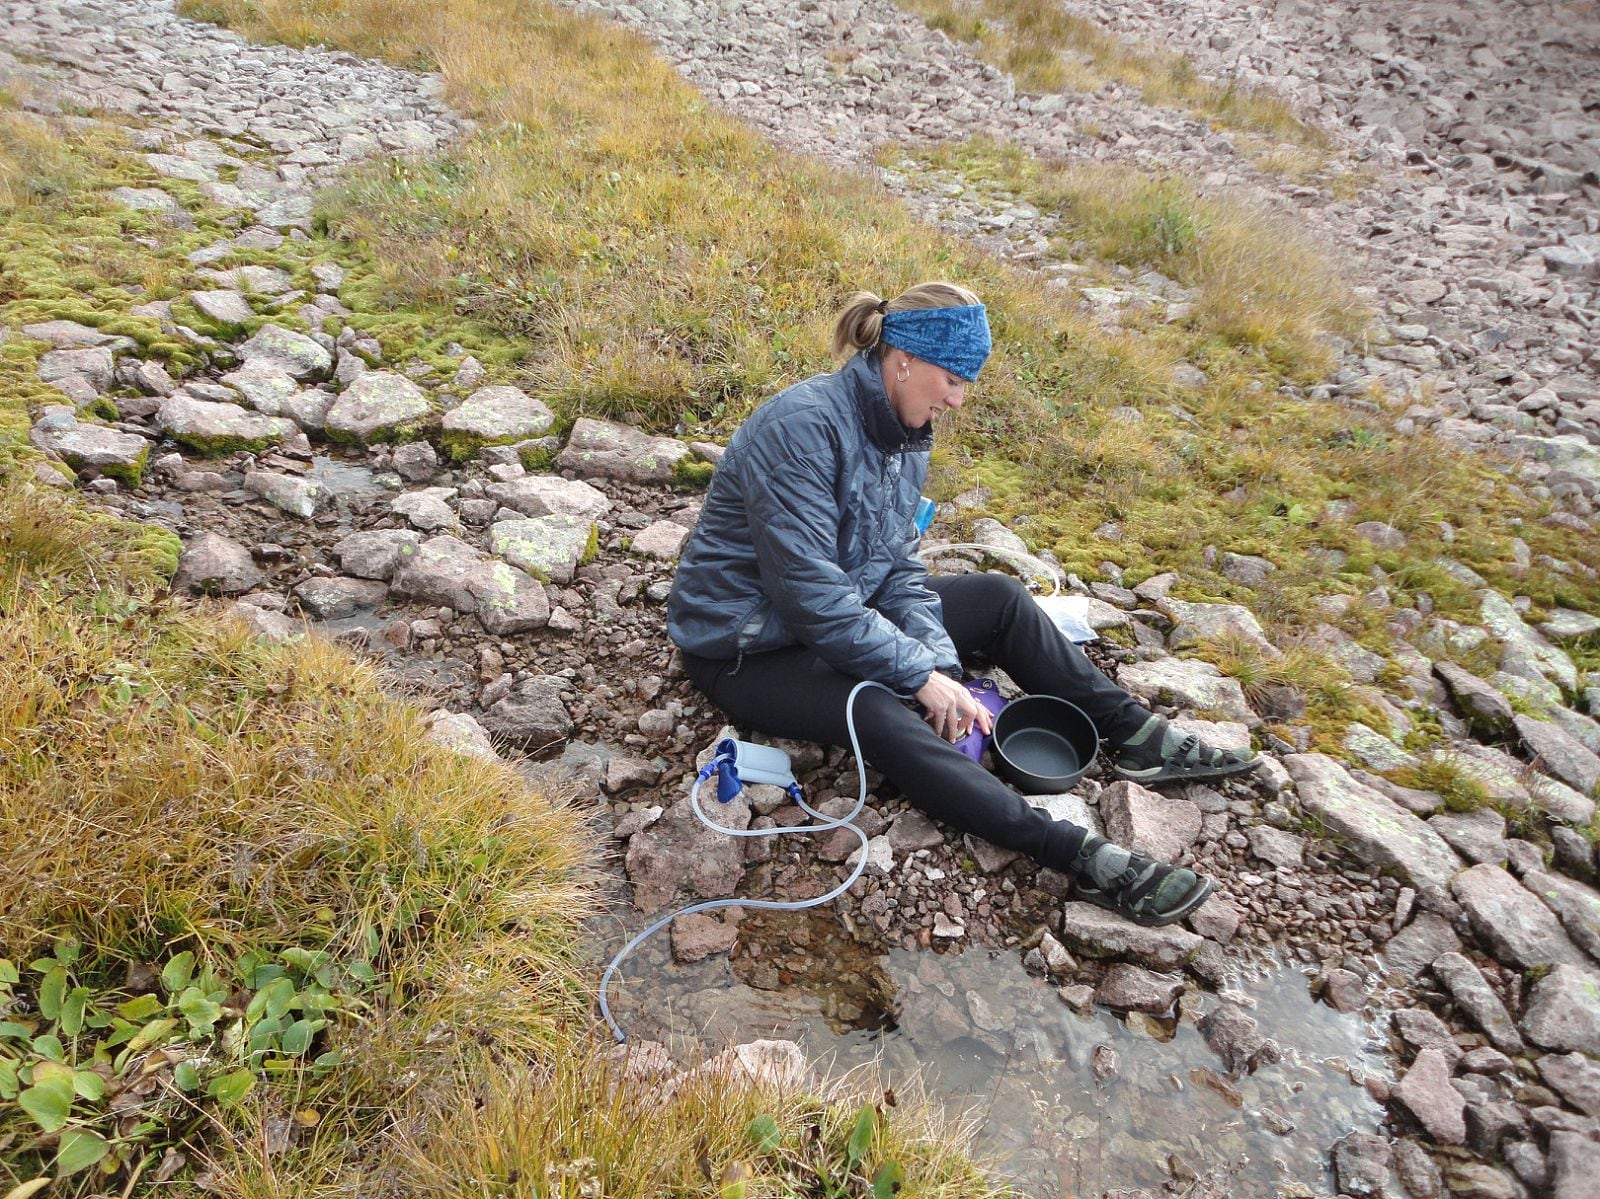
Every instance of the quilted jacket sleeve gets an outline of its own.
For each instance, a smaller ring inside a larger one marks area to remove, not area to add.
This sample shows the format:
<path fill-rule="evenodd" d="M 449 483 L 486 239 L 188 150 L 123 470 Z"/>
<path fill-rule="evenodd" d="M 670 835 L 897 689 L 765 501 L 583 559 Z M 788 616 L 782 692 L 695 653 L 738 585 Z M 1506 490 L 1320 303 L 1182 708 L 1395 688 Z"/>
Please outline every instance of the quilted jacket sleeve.
<path fill-rule="evenodd" d="M 833 668 L 852 677 L 880 682 L 905 695 L 916 691 L 942 663 L 935 650 L 897 627 L 891 619 L 870 607 L 836 560 L 840 516 L 836 495 L 837 455 L 829 452 L 798 454 L 792 448 L 798 443 L 814 448 L 817 438 L 802 436 L 786 440 L 784 446 L 765 445 L 744 462 L 741 481 L 762 585 L 788 629 Z M 824 432 L 830 451 L 838 444 Z"/>

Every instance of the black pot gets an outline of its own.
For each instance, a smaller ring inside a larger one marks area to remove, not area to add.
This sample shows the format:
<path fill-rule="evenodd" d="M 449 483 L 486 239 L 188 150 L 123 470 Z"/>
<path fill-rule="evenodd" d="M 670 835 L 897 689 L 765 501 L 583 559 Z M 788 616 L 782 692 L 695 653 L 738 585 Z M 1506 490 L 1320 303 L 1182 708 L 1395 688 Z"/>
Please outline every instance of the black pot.
<path fill-rule="evenodd" d="M 1099 734 L 1092 720 L 1077 705 L 1049 695 L 1030 695 L 1010 701 L 995 719 L 993 739 L 995 758 L 1002 774 L 1026 794 L 1057 794 L 1068 790 L 1080 780 L 1098 752 Z"/>

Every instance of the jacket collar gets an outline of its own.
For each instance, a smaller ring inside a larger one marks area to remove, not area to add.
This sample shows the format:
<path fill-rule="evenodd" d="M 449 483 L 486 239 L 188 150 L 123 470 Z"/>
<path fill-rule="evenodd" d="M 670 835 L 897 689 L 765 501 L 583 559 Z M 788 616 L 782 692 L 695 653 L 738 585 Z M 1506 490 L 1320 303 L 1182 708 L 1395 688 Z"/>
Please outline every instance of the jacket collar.
<path fill-rule="evenodd" d="M 841 370 L 869 437 L 878 448 L 888 453 L 928 451 L 932 443 L 932 421 L 916 429 L 909 429 L 902 425 L 891 408 L 882 380 L 879 354 L 874 350 L 863 350 L 855 355 Z"/>

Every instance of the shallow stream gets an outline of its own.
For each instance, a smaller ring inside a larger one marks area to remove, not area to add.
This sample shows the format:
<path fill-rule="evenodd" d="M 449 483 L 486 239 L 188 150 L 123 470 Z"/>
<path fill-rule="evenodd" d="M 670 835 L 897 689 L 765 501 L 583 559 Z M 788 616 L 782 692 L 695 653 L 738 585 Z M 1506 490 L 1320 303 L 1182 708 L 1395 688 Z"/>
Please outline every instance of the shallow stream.
<path fill-rule="evenodd" d="M 1223 991 L 1246 1006 L 1283 1049 L 1283 1060 L 1232 1080 L 1193 1024 L 1215 996 L 1184 996 L 1182 1015 L 1120 1017 L 1101 1007 L 1080 1016 L 1063 1001 L 1056 986 L 1025 971 L 1017 950 L 867 951 L 845 935 L 833 913 L 749 913 L 733 954 L 690 966 L 672 963 L 665 929 L 630 958 L 611 1006 L 630 1038 L 663 1041 L 682 1062 L 727 1044 L 771 1036 L 797 1040 L 824 1071 L 876 1070 L 878 1084 L 908 1095 L 921 1086 L 928 1096 L 979 1123 L 977 1146 L 1026 1195 L 1087 1197 L 1124 1187 L 1153 1188 L 1210 1174 L 1233 1199 L 1334 1195 L 1328 1155 L 1332 1144 L 1352 1130 L 1376 1131 L 1384 1110 L 1355 1079 L 1390 1076 L 1380 1040 L 1359 1015 L 1343 1015 L 1312 999 L 1304 972 L 1268 960 L 1242 967 Z"/>

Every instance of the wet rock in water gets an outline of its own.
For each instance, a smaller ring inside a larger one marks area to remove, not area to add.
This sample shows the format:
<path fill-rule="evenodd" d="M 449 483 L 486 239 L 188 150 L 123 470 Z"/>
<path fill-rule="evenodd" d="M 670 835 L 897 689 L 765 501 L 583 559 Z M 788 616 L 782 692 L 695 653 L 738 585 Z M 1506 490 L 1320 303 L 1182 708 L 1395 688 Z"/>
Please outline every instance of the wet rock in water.
<path fill-rule="evenodd" d="M 1365 1198 L 1387 1199 L 1393 1151 L 1387 1139 L 1375 1134 L 1352 1132 L 1334 1144 L 1332 1151 L 1333 1166 L 1339 1190 L 1348 1195 Z"/>
<path fill-rule="evenodd" d="M 1537 1067 L 1545 1082 L 1576 1108 L 1591 1116 L 1600 1116 L 1600 1065 L 1581 1053 L 1573 1052 L 1565 1054 L 1545 1054 L 1537 1060 Z"/>
<path fill-rule="evenodd" d="M 1494 1046 L 1508 1054 L 1519 1055 L 1525 1051 L 1525 1046 L 1512 1018 L 1477 966 L 1461 954 L 1452 952 L 1439 955 L 1432 963 L 1433 972 L 1461 1009 L 1489 1038 Z"/>
<path fill-rule="evenodd" d="M 238 348 L 238 356 L 244 363 L 261 362 L 276 367 L 299 381 L 326 378 L 332 367 L 332 354 L 311 337 L 269 322 L 264 325 L 247 341 Z"/>
<path fill-rule="evenodd" d="M 1572 1132 L 1556 1132 L 1551 1135 L 1549 1163 L 1552 1183 L 1551 1199 L 1593 1199 L 1600 1194 L 1600 1145 L 1588 1137 Z"/>
<path fill-rule="evenodd" d="M 1580 1051 L 1592 1057 L 1600 1056 L 1600 978 L 1589 970 L 1577 966 L 1559 964 L 1534 985 L 1521 1021 L 1522 1032 L 1533 1043 L 1549 1050 L 1564 1051 Z"/>
<path fill-rule="evenodd" d="M 657 823 L 631 837 L 625 861 L 626 873 L 634 889 L 634 905 L 646 915 L 664 907 L 681 893 L 698 898 L 718 898 L 733 895 L 744 870 L 741 841 L 708 828 L 696 817 L 686 796 L 672 804 Z M 748 828 L 752 813 L 742 794 L 718 808 L 716 820 L 727 827 Z"/>
<path fill-rule="evenodd" d="M 439 469 L 439 458 L 432 445 L 424 440 L 397 446 L 391 456 L 391 465 L 395 472 L 408 482 L 421 482 L 433 477 Z"/>
<path fill-rule="evenodd" d="M 706 913 L 692 913 L 674 920 L 670 926 L 670 942 L 674 959 L 681 964 L 689 964 L 701 961 L 709 957 L 729 953 L 737 940 L 738 930 L 736 922 L 717 919 Z"/>
<path fill-rule="evenodd" d="M 1334 1009 L 1342 1013 L 1359 1012 L 1365 1005 L 1367 996 L 1365 986 L 1360 976 L 1349 970 L 1337 968 L 1327 972 L 1324 978 L 1323 998 Z"/>
<path fill-rule="evenodd" d="M 1485 808 L 1465 813 L 1443 812 L 1428 818 L 1428 824 L 1436 831 L 1461 855 L 1475 864 L 1504 864 L 1508 857 L 1505 834 L 1506 824 L 1504 817 L 1492 809 Z"/>
<path fill-rule="evenodd" d="M 672 521 L 663 520 L 654 522 L 634 536 L 631 543 L 632 552 L 651 558 L 667 561 L 675 560 L 690 533 L 689 529 Z"/>
<path fill-rule="evenodd" d="M 1273 659 L 1281 657 L 1281 653 L 1268 639 L 1253 613 L 1242 605 L 1214 603 L 1192 603 L 1169 598 L 1158 600 L 1155 606 L 1173 622 L 1174 627 L 1169 637 L 1170 644 L 1176 649 L 1211 640 L 1237 640 L 1253 646 L 1265 657 Z"/>
<path fill-rule="evenodd" d="M 691 454 L 688 446 L 673 439 L 648 436 L 628 426 L 581 417 L 574 425 L 566 446 L 557 457 L 556 464 L 559 469 L 573 471 L 585 477 L 597 477 L 644 483 L 663 483 L 672 481 L 676 465 Z"/>
<path fill-rule="evenodd" d="M 1148 702 L 1173 704 L 1180 707 L 1217 712 L 1230 719 L 1254 723 L 1256 718 L 1245 699 L 1241 685 L 1209 663 L 1191 659 L 1164 658 L 1154 661 L 1122 665 L 1118 671 L 1118 681 L 1136 696 Z"/>
<path fill-rule="evenodd" d="M 368 371 L 350 383 L 328 408 L 324 420 L 325 431 L 331 440 L 366 444 L 382 440 L 409 441 L 432 414 L 432 404 L 418 386 L 407 378 L 389 372 Z"/>
<path fill-rule="evenodd" d="M 529 517 L 560 515 L 597 520 L 611 511 L 612 504 L 603 492 L 585 482 L 546 475 L 529 475 L 489 486 L 486 490 L 487 497 L 502 506 Z"/>
<path fill-rule="evenodd" d="M 499 756 L 494 749 L 487 732 L 478 721 L 468 714 L 452 712 L 440 709 L 428 715 L 429 740 L 444 747 L 465 755 L 497 761 Z"/>
<path fill-rule="evenodd" d="M 1225 897 L 1214 894 L 1201 907 L 1186 918 L 1189 927 L 1198 935 L 1220 945 L 1228 945 L 1236 937 L 1242 921 L 1242 915 L 1239 909 Z"/>
<path fill-rule="evenodd" d="M 481 718 L 481 723 L 496 737 L 525 749 L 536 752 L 565 739 L 573 729 L 574 723 L 565 703 L 563 680 L 547 676 L 533 676 L 516 685 L 512 693 L 492 705 Z"/>
<path fill-rule="evenodd" d="M 1524 745 L 1535 758 L 1536 764 L 1582 794 L 1591 795 L 1600 784 L 1600 758 L 1556 724 L 1517 714 L 1514 719 L 1515 728 Z"/>
<path fill-rule="evenodd" d="M 457 515 L 448 502 L 457 495 L 457 489 L 446 487 L 430 487 L 397 495 L 389 504 L 390 512 L 405 519 L 411 527 L 422 532 L 455 531 L 460 528 Z"/>
<path fill-rule="evenodd" d="M 812 1072 L 799 1045 L 789 1041 L 760 1040 L 731 1048 L 704 1064 L 695 1072 L 715 1077 L 728 1077 L 738 1081 L 750 1081 L 764 1087 L 786 1092 L 794 1092 L 813 1085 Z"/>
<path fill-rule="evenodd" d="M 1474 728 L 1490 736 L 1502 736 L 1511 729 L 1514 713 L 1508 700 L 1497 690 L 1463 668 L 1446 659 L 1433 663 L 1433 671 L 1448 687 L 1454 700 Z"/>
<path fill-rule="evenodd" d="M 1412 1112 L 1432 1138 L 1440 1144 L 1457 1145 L 1466 1143 L 1465 1098 L 1450 1084 L 1451 1062 L 1440 1049 L 1430 1047 L 1420 1051 L 1412 1065 L 1393 1091 L 1394 1097 Z"/>
<path fill-rule="evenodd" d="M 1116 1077 L 1120 1071 L 1120 1060 L 1115 1050 L 1110 1046 L 1102 1044 L 1094 1047 L 1091 1056 L 1091 1073 L 1097 1084 L 1102 1084 Z"/>
<path fill-rule="evenodd" d="M 1151 791 L 1134 782 L 1124 780 L 1114 783 L 1100 795 L 1099 810 L 1108 838 L 1120 845 L 1137 850 L 1162 861 L 1175 862 L 1199 839 L 1202 818 L 1198 807 L 1187 800 Z"/>
<path fill-rule="evenodd" d="M 1157 970 L 1175 970 L 1186 964 L 1204 943 L 1202 938 L 1193 933 L 1175 926 L 1148 928 L 1137 925 L 1105 909 L 1080 901 L 1071 901 L 1063 905 L 1061 941 L 1071 950 L 1091 957 L 1128 959 Z"/>
<path fill-rule="evenodd" d="M 251 494 L 266 500 L 285 513 L 304 519 L 312 518 L 329 498 L 325 490 L 315 481 L 300 476 L 260 470 L 246 472 L 243 482 L 244 489 Z"/>
<path fill-rule="evenodd" d="M 1481 864 L 1462 871 L 1451 883 L 1451 891 L 1470 917 L 1475 933 L 1499 961 L 1524 968 L 1562 963 L 1582 966 L 1588 960 L 1573 944 L 1550 909 L 1500 866 Z"/>
<path fill-rule="evenodd" d="M 1276 1043 L 1261 1033 L 1257 1021 L 1238 1005 L 1225 1002 L 1199 1020 L 1198 1027 L 1207 1044 L 1222 1062 L 1229 1074 L 1236 1077 L 1255 1070 L 1259 1065 L 1279 1061 L 1282 1052 Z"/>
<path fill-rule="evenodd" d="M 414 550 L 421 544 L 422 537 L 416 531 L 393 529 L 389 530 L 372 530 L 353 533 L 340 540 L 333 548 L 342 569 L 347 574 L 366 579 L 389 580 L 400 563 L 404 549 Z"/>
<path fill-rule="evenodd" d="M 1462 865 L 1456 854 L 1438 834 L 1417 817 L 1377 791 L 1357 782 L 1335 760 L 1319 753 L 1286 756 L 1284 763 L 1296 783 L 1301 806 L 1309 813 L 1321 818 L 1364 863 L 1393 870 L 1409 883 L 1419 887 L 1445 885 Z"/>
<path fill-rule="evenodd" d="M 448 606 L 459 612 L 475 613 L 486 631 L 496 634 L 524 632 L 545 626 L 549 619 L 549 605 L 543 586 L 521 570 L 482 553 L 451 535 L 431 538 L 415 548 L 401 547 L 401 562 L 390 585 L 397 596 Z"/>
<path fill-rule="evenodd" d="M 590 548 L 596 530 L 592 521 L 586 518 L 561 515 L 499 521 L 490 526 L 489 551 L 533 576 L 559 583 L 569 582 Z"/>
<path fill-rule="evenodd" d="M 237 542 L 219 534 L 207 532 L 196 535 L 186 543 L 171 583 L 172 590 L 229 595 L 247 592 L 265 582 L 265 575 L 255 564 L 248 550 Z"/>
<path fill-rule="evenodd" d="M 1295 867 L 1303 864 L 1305 841 L 1303 837 L 1267 825 L 1259 825 L 1246 830 L 1251 852 L 1258 858 L 1275 867 L 1282 868 Z"/>
<path fill-rule="evenodd" d="M 329 578 L 313 577 L 302 582 L 294 588 L 294 593 L 304 611 L 316 620 L 339 619 L 354 615 L 358 610 L 375 608 L 387 595 L 388 587 L 381 581 L 337 577 Z"/>
<path fill-rule="evenodd" d="M 1123 962 L 1111 967 L 1102 978 L 1097 989 L 1097 998 L 1099 1003 L 1116 1011 L 1138 1011 L 1162 1015 L 1169 1011 L 1184 987 L 1183 977 L 1169 974 L 1159 974 Z"/>
<path fill-rule="evenodd" d="M 1523 875 L 1523 885 L 1554 912 L 1573 941 L 1593 959 L 1600 960 L 1600 894 L 1590 887 L 1557 874 L 1529 871 Z"/>
<path fill-rule="evenodd" d="M 467 459 L 482 446 L 509 444 L 539 436 L 551 428 L 555 419 L 552 411 L 541 401 L 512 386 L 493 386 L 478 389 L 443 417 L 441 439 L 455 461 Z"/>

